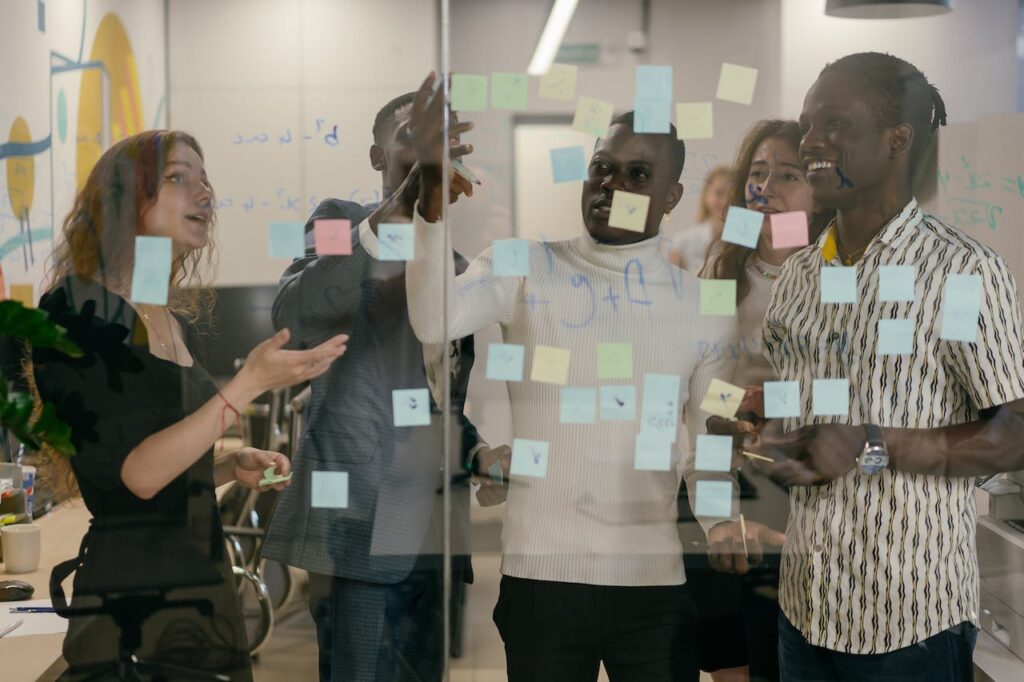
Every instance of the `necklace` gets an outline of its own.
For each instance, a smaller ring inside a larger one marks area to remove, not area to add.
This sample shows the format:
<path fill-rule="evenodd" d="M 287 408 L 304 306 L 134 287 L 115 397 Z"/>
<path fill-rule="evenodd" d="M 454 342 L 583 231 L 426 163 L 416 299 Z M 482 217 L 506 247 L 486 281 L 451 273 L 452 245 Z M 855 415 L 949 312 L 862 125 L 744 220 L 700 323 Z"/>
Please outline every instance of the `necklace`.
<path fill-rule="evenodd" d="M 164 342 L 160 334 L 156 332 L 155 325 L 149 315 L 144 311 L 142 311 L 142 315 L 145 320 L 150 323 L 149 327 L 154 333 L 156 339 L 168 357 L 176 357 L 176 353 L 172 353 L 168 347 Z"/>
<path fill-rule="evenodd" d="M 846 252 L 842 245 L 837 232 L 836 235 L 835 243 L 841 259 L 845 265 L 850 266 L 863 254 L 870 242 L 860 249 L 854 252 Z"/>

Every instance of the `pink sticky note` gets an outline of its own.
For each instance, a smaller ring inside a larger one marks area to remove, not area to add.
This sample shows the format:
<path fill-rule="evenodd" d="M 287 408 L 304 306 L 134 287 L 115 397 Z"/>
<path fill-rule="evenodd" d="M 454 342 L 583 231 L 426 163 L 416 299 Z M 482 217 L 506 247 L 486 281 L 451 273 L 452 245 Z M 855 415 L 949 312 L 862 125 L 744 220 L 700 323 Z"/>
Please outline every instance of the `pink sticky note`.
<path fill-rule="evenodd" d="M 772 244 L 774 249 L 808 246 L 809 241 L 807 219 L 806 213 L 802 211 L 793 211 L 784 213 L 770 214 L 772 237 Z"/>
<path fill-rule="evenodd" d="M 351 231 L 351 221 L 346 219 L 319 219 L 314 222 L 315 246 L 318 255 L 348 255 L 352 254 Z"/>

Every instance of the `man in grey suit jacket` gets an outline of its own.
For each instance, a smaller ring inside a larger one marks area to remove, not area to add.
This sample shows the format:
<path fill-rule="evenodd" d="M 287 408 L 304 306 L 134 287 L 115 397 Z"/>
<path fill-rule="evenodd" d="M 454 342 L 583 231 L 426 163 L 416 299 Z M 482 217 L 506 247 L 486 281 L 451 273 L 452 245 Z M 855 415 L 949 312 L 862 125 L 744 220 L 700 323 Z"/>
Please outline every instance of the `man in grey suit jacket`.
<path fill-rule="evenodd" d="M 474 356 L 472 336 L 442 346 L 425 346 L 416 339 L 407 317 L 403 261 L 378 261 L 377 223 L 409 221 L 418 177 L 406 143 L 411 96 L 393 99 L 376 117 L 371 162 L 382 173 L 384 204 L 373 208 L 331 198 L 321 203 L 306 224 L 306 256 L 293 262 L 281 279 L 273 310 L 275 328 L 289 327 L 295 345 L 306 348 L 343 330 L 350 336 L 347 354 L 314 382 L 302 444 L 293 461 L 293 484 L 282 493 L 269 528 L 264 555 L 311 572 L 310 610 L 317 624 L 321 680 L 439 680 L 447 647 L 443 641 L 442 480 L 443 453 L 441 353 L 450 353 L 451 444 L 449 470 L 458 474 L 452 480 L 451 528 L 454 580 L 472 582 L 468 540 L 469 474 L 494 463 L 498 453 L 488 449 L 462 411 Z M 430 389 L 430 425 L 396 427 L 391 396 L 395 389 Z M 352 256 L 316 256 L 313 229 L 317 219 L 351 220 Z M 338 472 L 347 473 L 347 490 L 332 489 L 331 499 L 321 500 L 314 479 L 338 481 Z M 492 495 L 501 486 L 485 477 L 479 478 Z M 462 269 L 466 261 L 456 254 Z"/>

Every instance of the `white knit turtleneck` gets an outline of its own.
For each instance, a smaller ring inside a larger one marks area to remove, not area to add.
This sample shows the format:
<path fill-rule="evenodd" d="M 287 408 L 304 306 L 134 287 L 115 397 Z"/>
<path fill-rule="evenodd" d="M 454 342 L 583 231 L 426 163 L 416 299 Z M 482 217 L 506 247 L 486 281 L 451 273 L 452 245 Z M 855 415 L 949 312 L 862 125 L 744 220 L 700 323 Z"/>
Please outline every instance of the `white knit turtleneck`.
<path fill-rule="evenodd" d="M 439 342 L 468 335 L 497 322 L 501 327 L 504 343 L 525 345 L 524 381 L 507 383 L 511 403 L 514 437 L 550 443 L 546 477 L 512 477 L 504 516 L 502 573 L 506 575 L 541 580 L 619 586 L 675 585 L 685 582 L 681 547 L 676 530 L 678 485 L 684 473 L 693 499 L 696 479 L 728 479 L 728 474 L 694 473 L 691 455 L 696 434 L 703 433 L 706 415 L 698 408 L 712 378 L 730 378 L 733 358 L 725 350 L 736 335 L 735 317 L 702 317 L 699 313 L 699 282 L 694 276 L 668 263 L 659 252 L 657 238 L 620 246 L 602 245 L 585 236 L 562 242 L 529 242 L 530 277 L 494 277 L 491 248 L 480 254 L 457 279 L 450 249 L 446 250 L 442 225 L 428 223 L 414 210 L 416 258 L 407 265 L 406 276 L 410 321 L 421 342 Z M 567 387 L 636 386 L 636 420 L 601 421 L 600 407 L 594 424 L 560 424 L 560 386 L 529 380 L 536 345 L 564 348 L 571 352 Z M 686 421 L 679 426 L 671 472 L 634 470 L 635 435 L 639 432 L 644 377 L 647 373 L 679 376 Z M 633 379 L 597 379 L 597 343 L 631 343 L 633 355 Z M 449 288 L 447 314 L 442 303 L 446 278 Z M 721 520 L 700 518 L 705 527 Z M 479 348 L 477 356 L 486 362 L 487 351 Z"/>

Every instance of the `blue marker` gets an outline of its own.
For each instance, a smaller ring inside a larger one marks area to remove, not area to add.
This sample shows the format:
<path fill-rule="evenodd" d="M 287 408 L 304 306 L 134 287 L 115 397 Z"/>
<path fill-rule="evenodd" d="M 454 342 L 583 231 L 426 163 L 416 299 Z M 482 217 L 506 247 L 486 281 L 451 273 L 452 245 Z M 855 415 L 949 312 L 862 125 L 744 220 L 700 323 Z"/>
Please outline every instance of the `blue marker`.
<path fill-rule="evenodd" d="M 853 184 L 851 180 L 845 176 L 841 170 L 841 169 L 837 164 L 836 171 L 840 179 L 840 183 L 838 189 L 842 189 L 847 186 L 853 189 Z"/>

